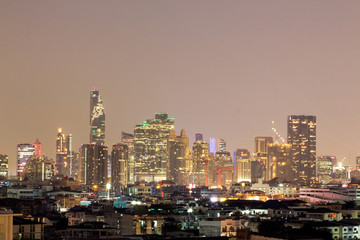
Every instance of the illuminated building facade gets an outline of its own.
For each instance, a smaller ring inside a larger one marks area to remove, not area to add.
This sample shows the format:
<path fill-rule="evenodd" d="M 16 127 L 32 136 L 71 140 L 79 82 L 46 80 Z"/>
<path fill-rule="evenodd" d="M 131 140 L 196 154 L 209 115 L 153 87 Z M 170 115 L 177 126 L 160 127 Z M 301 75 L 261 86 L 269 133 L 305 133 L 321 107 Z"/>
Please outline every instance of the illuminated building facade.
<path fill-rule="evenodd" d="M 251 180 L 251 157 L 250 152 L 246 149 L 238 149 L 234 152 L 234 156 L 236 165 L 236 181 L 239 182 L 247 181 L 250 182 Z"/>
<path fill-rule="evenodd" d="M 80 149 L 80 162 L 79 181 L 83 183 L 87 186 L 100 186 L 104 187 L 107 183 L 108 157 L 108 147 L 100 144 L 83 144 Z"/>
<path fill-rule="evenodd" d="M 183 181 L 182 182 L 182 177 L 181 172 L 183 172 L 185 168 L 185 146 L 182 142 L 178 141 L 171 141 L 170 139 L 169 144 L 169 158 L 170 162 L 169 171 L 169 175 L 166 179 L 170 180 L 179 185 L 181 185 Z"/>
<path fill-rule="evenodd" d="M 188 138 L 184 129 L 181 130 L 180 136 L 176 136 L 175 130 L 171 129 L 169 137 L 169 162 L 168 175 L 168 179 L 179 185 L 183 185 L 187 183 L 189 172 L 186 167 L 187 163 L 191 156 L 190 155 L 189 138 Z"/>
<path fill-rule="evenodd" d="M 196 133 L 195 136 L 195 142 L 199 141 L 203 141 L 203 133 Z"/>
<path fill-rule="evenodd" d="M 211 137 L 209 141 L 209 152 L 213 154 L 215 157 L 216 152 L 220 151 L 219 150 L 218 143 L 218 138 L 212 137 Z"/>
<path fill-rule="evenodd" d="M 94 88 L 94 89 L 91 90 L 90 97 L 90 143 L 95 143 L 103 145 L 105 144 L 105 115 L 103 103 L 101 96 L 98 90 Z"/>
<path fill-rule="evenodd" d="M 268 158 L 268 146 L 273 143 L 273 137 L 262 136 L 258 137 L 255 137 L 255 138 L 254 158 L 251 164 L 252 166 L 251 174 L 252 176 L 252 181 L 256 181 L 258 179 L 266 179 L 266 172 L 270 172 L 270 168 Z"/>
<path fill-rule="evenodd" d="M 34 155 L 30 157 L 30 158 L 27 162 L 25 167 L 24 168 L 20 178 L 21 181 L 30 181 L 36 183 L 46 181 L 51 179 L 51 178 L 54 174 L 54 164 L 52 160 L 45 157 L 37 157 Z"/>
<path fill-rule="evenodd" d="M 1 153 L 0 155 L 0 178 L 7 178 L 8 176 L 8 155 L 6 154 L 2 155 Z"/>
<path fill-rule="evenodd" d="M 268 146 L 268 168 L 266 168 L 266 176 L 265 180 L 268 181 L 276 177 L 284 181 L 292 181 L 294 176 L 293 170 L 291 165 L 292 161 L 291 148 L 291 144 L 271 143 Z"/>
<path fill-rule="evenodd" d="M 75 166 L 76 164 L 74 158 L 74 153 L 72 149 L 72 134 L 66 135 L 62 132 L 62 128 L 58 128 L 58 132 L 56 140 L 56 173 L 62 175 L 70 177 L 74 177 L 75 175 Z"/>
<path fill-rule="evenodd" d="M 201 141 L 196 141 L 193 145 L 193 166 L 192 171 L 193 181 L 192 183 L 197 185 L 198 186 L 206 186 L 207 184 L 208 165 L 209 163 L 209 150 L 207 142 Z"/>
<path fill-rule="evenodd" d="M 134 148 L 134 135 L 129 133 L 123 132 L 121 134 L 122 143 L 127 145 L 128 147 L 128 182 L 131 183 L 135 183 L 134 178 L 135 161 Z"/>
<path fill-rule="evenodd" d="M 17 147 L 17 176 L 20 177 L 27 162 L 31 156 L 35 154 L 35 150 L 34 145 L 30 144 L 18 144 Z"/>
<path fill-rule="evenodd" d="M 36 157 L 41 157 L 43 156 L 42 149 L 42 143 L 38 140 L 40 139 L 36 139 L 36 140 L 33 144 L 35 149 L 35 153 L 34 153 Z"/>
<path fill-rule="evenodd" d="M 80 158 L 80 154 L 81 153 L 77 152 L 72 151 L 72 157 L 73 161 L 72 162 L 70 174 L 70 177 L 75 178 L 73 179 L 78 180 L 79 178 L 79 174 L 80 162 L 81 162 Z"/>
<path fill-rule="evenodd" d="M 212 184 L 210 185 L 216 185 L 230 187 L 233 182 L 234 174 L 234 164 L 231 155 L 231 153 L 226 151 L 218 151 L 220 152 L 216 152 L 214 160 L 210 162 L 215 164 L 215 169 L 210 168 L 209 173 L 209 175 L 216 175 L 216 177 L 212 179 Z"/>
<path fill-rule="evenodd" d="M 360 156 L 356 156 L 356 170 L 360 170 Z"/>
<path fill-rule="evenodd" d="M 167 170 L 169 166 L 168 143 L 168 139 L 171 129 L 174 129 L 174 118 L 169 118 L 167 113 L 155 113 L 155 119 L 146 120 L 141 124 L 135 126 L 134 131 L 134 141 L 135 163 L 135 180 L 139 181 L 143 180 L 148 182 L 165 180 L 167 176 Z"/>
<path fill-rule="evenodd" d="M 337 161 L 335 156 L 318 156 L 317 160 L 316 169 L 317 176 L 320 183 L 325 184 L 329 183 L 331 180 L 331 176 L 333 172 L 333 167 L 336 166 L 332 164 Z"/>
<path fill-rule="evenodd" d="M 316 116 L 294 115 L 288 116 L 288 144 L 291 144 L 292 148 L 292 166 L 294 173 L 294 181 L 304 186 L 308 186 L 316 183 Z"/>
<path fill-rule="evenodd" d="M 120 143 L 112 146 L 111 159 L 111 185 L 116 194 L 121 194 L 124 188 L 128 183 L 128 170 L 129 166 L 128 162 L 129 158 L 129 149 L 127 145 L 125 144 Z"/>
<path fill-rule="evenodd" d="M 226 143 L 224 139 L 220 138 L 219 141 L 219 152 L 225 152 L 226 150 Z"/>
<path fill-rule="evenodd" d="M 217 152 L 225 152 L 226 150 L 226 143 L 224 139 L 220 138 L 211 137 L 209 143 L 209 152 L 213 154 L 215 157 L 216 153 Z"/>

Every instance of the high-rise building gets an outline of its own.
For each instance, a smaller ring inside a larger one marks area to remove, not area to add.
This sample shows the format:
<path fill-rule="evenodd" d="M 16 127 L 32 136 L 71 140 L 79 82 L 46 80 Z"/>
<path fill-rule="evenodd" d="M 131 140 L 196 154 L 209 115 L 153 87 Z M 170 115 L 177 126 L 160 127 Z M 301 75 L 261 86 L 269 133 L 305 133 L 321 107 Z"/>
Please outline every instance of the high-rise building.
<path fill-rule="evenodd" d="M 121 194 L 128 183 L 128 171 L 129 163 L 128 165 L 129 155 L 129 149 L 127 145 L 122 143 L 120 143 L 112 146 L 111 159 L 111 185 L 116 194 Z"/>
<path fill-rule="evenodd" d="M 342 161 L 339 161 L 336 166 L 333 166 L 332 181 L 336 181 L 340 183 L 346 181 L 346 180 L 350 179 L 350 175 L 348 171 L 349 170 L 350 170 L 349 166 L 344 166 Z"/>
<path fill-rule="evenodd" d="M 209 152 L 213 154 L 215 157 L 216 153 L 217 152 L 225 152 L 226 150 L 226 143 L 224 139 L 220 138 L 211 137 L 209 143 Z"/>
<path fill-rule="evenodd" d="M 169 161 L 170 159 L 169 173 L 167 178 L 177 184 L 181 184 L 181 182 L 183 182 L 181 178 L 181 173 L 182 169 L 185 169 L 185 146 L 182 142 L 178 141 L 174 140 L 174 141 L 170 140 L 169 143 Z"/>
<path fill-rule="evenodd" d="M 230 152 L 224 151 L 222 148 L 222 151 L 220 151 L 216 152 L 215 157 L 209 166 L 211 166 L 209 169 L 209 174 L 211 177 L 210 185 L 223 186 L 230 187 L 233 182 L 234 174 L 234 164 Z"/>
<path fill-rule="evenodd" d="M 208 145 L 206 142 L 202 141 L 196 141 L 193 145 L 193 165 L 192 169 L 193 183 L 199 186 L 207 186 L 208 169 L 209 159 L 209 150 Z"/>
<path fill-rule="evenodd" d="M 336 166 L 332 164 L 335 163 L 336 163 L 336 157 L 334 156 L 318 156 L 317 160 L 316 169 L 317 176 L 320 183 L 325 184 L 329 183 L 331 180 L 331 176 L 333 172 L 333 167 L 335 167 Z"/>
<path fill-rule="evenodd" d="M 8 155 L 6 154 L 0 154 L 0 178 L 7 178 L 8 176 Z"/>
<path fill-rule="evenodd" d="M 292 181 L 292 180 L 294 176 L 293 170 L 291 164 L 292 163 L 291 146 L 290 144 L 280 143 L 275 142 L 277 143 L 270 143 L 268 146 L 268 159 L 266 169 L 265 180 L 268 181 L 276 177 L 284 181 Z"/>
<path fill-rule="evenodd" d="M 42 143 L 38 140 L 40 139 L 35 139 L 37 140 L 33 143 L 35 150 L 35 156 L 37 157 L 41 157 L 43 156 L 42 149 Z"/>
<path fill-rule="evenodd" d="M 167 178 L 177 184 L 182 185 L 187 183 L 189 172 L 186 167 L 187 162 L 190 157 L 189 139 L 186 134 L 186 131 L 182 128 L 180 136 L 176 136 L 175 129 L 170 130 L 168 146 L 169 148 L 169 161 L 168 176 Z"/>
<path fill-rule="evenodd" d="M 356 156 L 356 170 L 360 170 L 360 156 Z M 335 163 L 334 166 L 336 165 Z"/>
<path fill-rule="evenodd" d="M 288 116 L 288 144 L 292 144 L 292 166 L 294 173 L 294 181 L 300 185 L 308 186 L 316 183 L 316 116 L 294 115 Z"/>
<path fill-rule="evenodd" d="M 71 165 L 71 167 L 72 165 L 71 170 L 72 168 L 70 176 L 71 177 L 77 180 L 79 179 L 80 163 L 81 161 L 80 154 L 81 153 L 77 152 L 72 151 L 72 160 L 73 160 Z"/>
<path fill-rule="evenodd" d="M 168 139 L 171 129 L 174 129 L 174 118 L 169 118 L 167 113 L 155 113 L 155 119 L 150 119 L 145 121 L 141 124 L 134 126 L 134 141 L 135 163 L 135 181 L 158 181 L 165 180 L 166 178 L 169 165 L 168 146 Z"/>
<path fill-rule="evenodd" d="M 211 137 L 209 141 L 209 152 L 212 153 L 215 157 L 216 152 L 220 151 L 219 150 L 218 145 L 218 139 L 219 138 Z"/>
<path fill-rule="evenodd" d="M 75 176 L 74 171 L 74 153 L 72 150 L 72 134 L 66 135 L 62 132 L 62 128 L 58 128 L 58 132 L 56 140 L 56 173 L 60 175 L 68 176 L 69 177 L 73 177 Z"/>
<path fill-rule="evenodd" d="M 34 145 L 30 144 L 18 144 L 17 147 L 17 176 L 20 177 L 27 162 L 31 156 L 35 154 L 35 150 Z"/>
<path fill-rule="evenodd" d="M 254 158 L 251 164 L 252 166 L 251 174 L 252 176 L 252 181 L 256 181 L 258 179 L 266 179 L 266 172 L 270 172 L 268 159 L 268 146 L 273 143 L 273 137 L 255 137 L 255 138 Z"/>
<path fill-rule="evenodd" d="M 263 155 L 268 156 L 266 155 L 268 152 L 268 145 L 271 143 L 273 143 L 273 137 L 255 137 L 255 147 L 254 152 L 257 154 L 254 156 L 259 157 L 256 155 Z"/>
<path fill-rule="evenodd" d="M 91 90 L 90 97 L 90 143 L 97 143 L 103 145 L 105 144 L 105 115 L 103 103 L 101 96 L 98 90 L 94 88 L 94 89 Z"/>
<path fill-rule="evenodd" d="M 133 183 L 135 182 L 134 179 L 135 161 L 134 146 L 134 135 L 129 133 L 123 132 L 121 134 L 122 143 L 127 145 L 128 147 L 128 181 L 129 183 Z"/>
<path fill-rule="evenodd" d="M 234 156 L 236 165 L 236 182 L 248 181 L 249 183 L 251 180 L 251 157 L 250 152 L 246 149 L 238 149 L 234 152 Z"/>
<path fill-rule="evenodd" d="M 226 143 L 224 139 L 220 138 L 219 141 L 219 152 L 226 152 Z"/>
<path fill-rule="evenodd" d="M 199 141 L 203 141 L 203 133 L 196 133 L 195 136 L 195 142 Z"/>
<path fill-rule="evenodd" d="M 29 159 L 26 164 L 20 177 L 21 182 L 22 181 L 30 181 L 36 183 L 42 182 L 43 181 L 50 180 L 54 174 L 54 164 L 52 160 L 45 157 L 37 157 L 34 155 L 29 158 Z"/>
<path fill-rule="evenodd" d="M 107 180 L 108 151 L 108 147 L 100 144 L 83 144 L 80 149 L 80 157 L 81 161 L 80 162 L 79 180 L 87 186 L 100 186 L 105 187 Z"/>

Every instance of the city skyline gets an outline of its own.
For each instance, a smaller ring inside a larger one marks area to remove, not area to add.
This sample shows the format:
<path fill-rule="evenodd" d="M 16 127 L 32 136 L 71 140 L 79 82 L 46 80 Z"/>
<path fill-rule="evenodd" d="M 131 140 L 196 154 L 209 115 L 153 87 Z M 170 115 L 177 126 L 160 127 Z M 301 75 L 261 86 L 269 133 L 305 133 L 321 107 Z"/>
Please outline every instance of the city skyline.
<path fill-rule="evenodd" d="M 2 135 L 0 142 L 0 153 L 9 155 L 10 174 L 14 175 L 16 171 L 16 146 L 20 143 L 32 143 L 38 138 L 43 145 L 43 153 L 55 161 L 56 128 L 61 127 L 73 135 L 73 150 L 78 151 L 81 145 L 89 142 L 89 90 L 95 86 L 101 93 L 106 113 L 106 146 L 111 146 L 121 141 L 121 131 L 132 133 L 135 125 L 157 112 L 166 112 L 176 120 L 175 128 L 177 136 L 184 128 L 193 144 L 196 132 L 204 132 L 204 140 L 208 142 L 210 137 L 223 138 L 231 154 L 238 148 L 245 148 L 253 152 L 254 136 L 274 136 L 271 129 L 273 120 L 282 137 L 287 137 L 287 117 L 291 115 L 313 115 L 317 117 L 317 155 L 335 155 L 340 162 L 344 157 L 349 158 L 345 163 L 355 165 L 355 156 L 360 153 L 359 139 L 360 129 L 356 128 L 360 115 L 356 110 L 359 99 L 356 90 L 360 87 L 358 62 L 360 34 L 355 23 L 360 21 L 360 3 L 353 1 L 341 4 L 334 1 L 321 1 L 317 3 L 276 1 L 269 3 L 251 2 L 218 4 L 213 2 L 178 5 L 174 3 L 150 4 L 145 2 L 140 5 L 131 2 L 100 4 L 95 2 L 67 4 L 58 2 L 48 3 L 38 0 L 38 4 L 3 1 L 0 5 L 0 14 L 9 20 L 0 23 L 0 30 L 2 34 L 0 64 L 5 67 L 0 73 L 4 90 L 0 100 L 3 104 Z"/>

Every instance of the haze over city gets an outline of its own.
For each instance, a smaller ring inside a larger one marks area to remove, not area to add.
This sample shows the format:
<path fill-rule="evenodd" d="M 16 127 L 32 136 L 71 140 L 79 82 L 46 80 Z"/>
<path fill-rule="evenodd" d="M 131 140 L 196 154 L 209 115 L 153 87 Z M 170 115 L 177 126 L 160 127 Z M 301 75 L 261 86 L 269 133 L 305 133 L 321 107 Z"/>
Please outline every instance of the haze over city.
<path fill-rule="evenodd" d="M 210 137 L 220 137 L 225 139 L 229 151 L 233 152 L 237 148 L 246 148 L 253 152 L 255 136 L 273 136 L 272 125 L 273 120 L 281 135 L 286 138 L 287 115 L 315 115 L 317 119 L 317 155 L 334 155 L 340 160 L 347 157 L 345 164 L 354 164 L 355 156 L 360 153 L 358 124 L 360 117 L 358 109 L 360 80 L 359 55 L 360 32 L 357 25 L 360 21 L 360 1 L 227 1 L 223 2 L 213 1 L 153 1 L 149 2 L 125 1 L 77 1 L 71 3 L 60 1 L 0 1 L 0 15 L 7 21 L 0 21 L 0 75 L 2 90 L 0 97 L 2 110 L 0 152 L 9 154 L 9 173 L 16 174 L 16 143 L 33 143 L 37 137 L 43 144 L 45 155 L 55 158 L 55 141 L 58 127 L 73 135 L 73 146 L 75 150 L 89 141 L 89 92 L 94 87 L 100 90 L 106 114 L 106 145 L 120 142 L 121 131 L 132 133 L 135 125 L 152 118 L 156 112 L 168 112 L 170 117 L 175 118 L 175 128 L 178 135 L 183 127 L 193 143 L 195 132 L 203 132 L 206 140 Z"/>

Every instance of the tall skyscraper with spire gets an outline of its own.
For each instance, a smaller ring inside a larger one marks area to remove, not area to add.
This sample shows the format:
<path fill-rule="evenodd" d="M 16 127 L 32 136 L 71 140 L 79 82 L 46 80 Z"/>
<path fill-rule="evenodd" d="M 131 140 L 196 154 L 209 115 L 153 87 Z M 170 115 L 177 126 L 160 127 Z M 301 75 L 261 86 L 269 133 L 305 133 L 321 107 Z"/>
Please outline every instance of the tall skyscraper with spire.
<path fill-rule="evenodd" d="M 96 88 L 91 89 L 90 98 L 90 143 L 97 143 L 103 145 L 104 145 L 105 141 L 105 115 L 103 103 L 101 96 L 99 92 Z"/>

